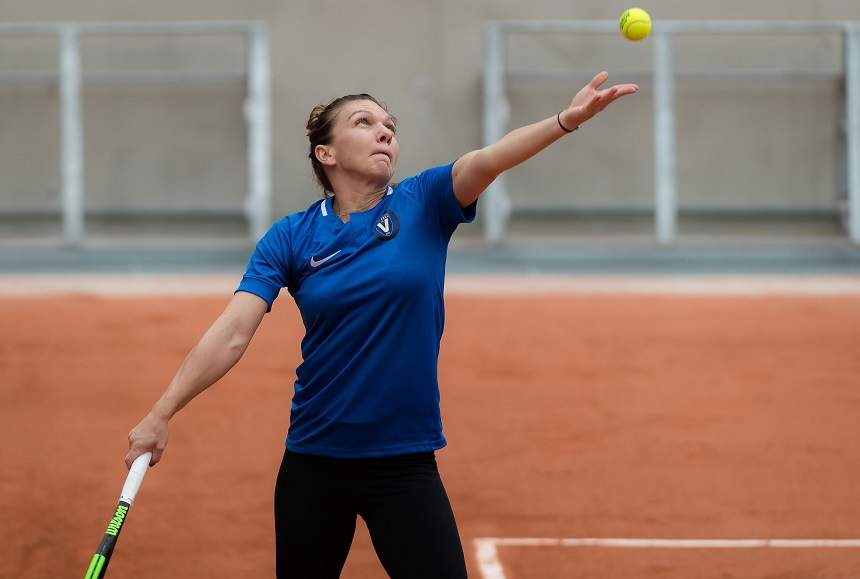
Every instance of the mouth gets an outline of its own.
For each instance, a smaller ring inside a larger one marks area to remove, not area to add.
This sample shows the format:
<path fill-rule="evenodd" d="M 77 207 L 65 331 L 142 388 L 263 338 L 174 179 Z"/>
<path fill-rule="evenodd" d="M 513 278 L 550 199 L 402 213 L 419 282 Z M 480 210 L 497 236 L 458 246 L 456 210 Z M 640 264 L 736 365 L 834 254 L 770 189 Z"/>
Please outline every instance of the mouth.
<path fill-rule="evenodd" d="M 383 155 L 384 156 L 391 162 L 391 157 L 389 153 L 382 151 L 377 151 L 373 153 L 372 154 L 371 156 L 379 155 Z"/>

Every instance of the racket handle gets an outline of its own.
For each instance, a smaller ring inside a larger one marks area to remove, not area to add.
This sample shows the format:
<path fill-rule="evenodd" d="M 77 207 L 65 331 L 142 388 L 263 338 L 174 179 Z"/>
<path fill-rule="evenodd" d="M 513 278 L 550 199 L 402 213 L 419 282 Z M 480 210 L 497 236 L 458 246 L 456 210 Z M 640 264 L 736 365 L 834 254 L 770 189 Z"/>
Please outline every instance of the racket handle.
<path fill-rule="evenodd" d="M 102 540 L 86 572 L 85 579 L 103 579 L 128 511 L 141 485 L 153 453 L 146 452 L 135 459 L 129 471 L 121 493 L 119 502 L 113 516 L 109 522 Z"/>
<path fill-rule="evenodd" d="M 136 458 L 131 467 L 128 474 L 120 495 L 120 501 L 132 504 L 144 478 L 152 456 L 152 452 L 146 452 Z"/>

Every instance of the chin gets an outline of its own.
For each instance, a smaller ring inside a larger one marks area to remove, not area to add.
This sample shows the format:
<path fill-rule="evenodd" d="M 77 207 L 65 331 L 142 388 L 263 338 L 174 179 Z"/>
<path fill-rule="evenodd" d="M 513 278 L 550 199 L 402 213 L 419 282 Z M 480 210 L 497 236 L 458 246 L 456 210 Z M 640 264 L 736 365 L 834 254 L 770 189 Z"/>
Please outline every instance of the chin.
<path fill-rule="evenodd" d="M 394 174 L 394 168 L 387 165 L 380 170 L 378 169 L 373 172 L 373 177 L 381 186 L 386 184 L 390 181 Z"/>

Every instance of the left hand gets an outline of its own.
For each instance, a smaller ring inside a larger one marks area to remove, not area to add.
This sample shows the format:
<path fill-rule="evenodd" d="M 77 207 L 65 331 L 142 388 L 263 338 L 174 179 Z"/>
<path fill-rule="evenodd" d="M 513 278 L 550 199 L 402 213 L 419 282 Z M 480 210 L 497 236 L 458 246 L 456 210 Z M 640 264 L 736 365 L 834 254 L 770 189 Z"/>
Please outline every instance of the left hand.
<path fill-rule="evenodd" d="M 621 97 L 638 91 L 638 84 L 625 84 L 615 85 L 606 89 L 599 88 L 608 78 L 608 72 L 602 70 L 584 87 L 576 94 L 568 108 L 561 112 L 560 118 L 565 126 L 571 129 L 580 125 L 593 117 L 611 103 Z"/>

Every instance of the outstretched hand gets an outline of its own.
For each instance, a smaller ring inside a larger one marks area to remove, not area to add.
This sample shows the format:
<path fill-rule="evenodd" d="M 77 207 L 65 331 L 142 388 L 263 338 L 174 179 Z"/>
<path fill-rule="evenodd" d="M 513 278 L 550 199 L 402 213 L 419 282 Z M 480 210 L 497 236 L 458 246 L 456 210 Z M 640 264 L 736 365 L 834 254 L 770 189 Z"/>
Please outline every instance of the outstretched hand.
<path fill-rule="evenodd" d="M 560 118 L 566 127 L 575 128 L 596 115 L 610 104 L 621 97 L 638 91 L 638 84 L 625 84 L 615 85 L 606 89 L 599 88 L 608 78 L 608 72 L 602 70 L 584 87 L 575 95 L 569 107 L 560 113 Z"/>

